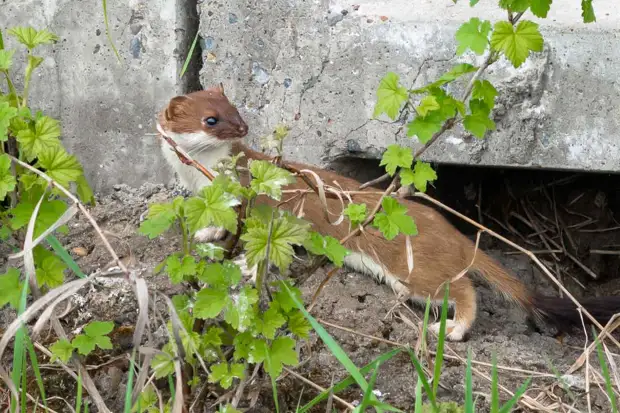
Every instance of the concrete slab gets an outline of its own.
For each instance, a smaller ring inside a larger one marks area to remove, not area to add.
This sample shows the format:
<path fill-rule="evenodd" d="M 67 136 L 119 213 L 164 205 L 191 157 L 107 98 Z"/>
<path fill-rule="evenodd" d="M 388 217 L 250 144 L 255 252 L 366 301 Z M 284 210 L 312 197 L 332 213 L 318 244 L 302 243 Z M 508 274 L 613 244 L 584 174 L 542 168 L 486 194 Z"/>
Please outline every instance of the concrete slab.
<path fill-rule="evenodd" d="M 406 137 L 401 125 L 384 119 L 370 120 L 375 102 L 375 92 L 381 78 L 390 70 L 398 73 L 405 85 L 418 86 L 434 80 L 456 62 L 477 63 L 474 56 L 455 57 L 455 32 L 460 24 L 473 16 L 495 20 L 504 16 L 494 4 L 482 2 L 472 9 L 462 0 L 455 5 L 451 0 L 371 0 L 261 1 L 231 0 L 226 2 L 205 2 L 201 4 L 201 27 L 204 66 L 201 72 L 201 83 L 206 86 L 222 81 L 247 118 L 254 143 L 281 121 L 292 127 L 292 136 L 285 149 L 290 158 L 324 166 L 344 157 L 379 158 L 388 145 L 396 142 L 418 148 L 419 144 Z M 446 135 L 424 157 L 428 160 L 462 164 L 607 171 L 620 171 L 620 115 L 620 85 L 617 80 L 617 69 L 620 65 L 620 18 L 612 1 L 594 3 L 598 23 L 586 25 L 581 22 L 579 2 L 554 5 L 548 19 L 537 19 L 529 13 L 525 17 L 539 22 L 546 42 L 544 51 L 531 57 L 518 71 L 504 61 L 497 62 L 487 73 L 500 92 L 494 116 L 498 128 L 483 141 L 477 140 L 458 127 Z"/>
<path fill-rule="evenodd" d="M 68 150 L 77 155 L 84 165 L 87 177 L 96 191 L 107 193 L 116 184 L 124 183 L 137 187 L 146 181 L 167 182 L 173 178 L 160 153 L 155 135 L 155 115 L 173 95 L 185 92 L 187 80 L 179 81 L 179 74 L 187 43 L 188 20 L 192 11 L 185 0 L 149 0 L 107 1 L 112 36 L 122 59 L 122 65 L 118 62 L 106 38 L 101 0 L 70 1 L 66 0 L 18 0 L 3 3 L 0 9 L 0 20 L 2 29 L 20 25 L 31 25 L 38 29 L 47 28 L 59 36 L 60 40 L 55 46 L 44 46 L 35 52 L 45 57 L 45 61 L 34 76 L 30 95 L 33 106 L 60 120 L 63 133 L 62 139 Z M 17 44 L 12 38 L 4 35 L 9 48 Z M 23 61 L 23 53 L 14 57 L 17 62 Z"/>

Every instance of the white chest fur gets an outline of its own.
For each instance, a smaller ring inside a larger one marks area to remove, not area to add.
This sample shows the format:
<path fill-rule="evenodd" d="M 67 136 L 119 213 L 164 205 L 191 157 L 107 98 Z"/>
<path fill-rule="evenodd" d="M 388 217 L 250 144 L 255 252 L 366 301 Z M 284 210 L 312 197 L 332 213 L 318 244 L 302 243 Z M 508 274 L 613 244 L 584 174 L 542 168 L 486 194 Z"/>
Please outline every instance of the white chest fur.
<path fill-rule="evenodd" d="M 230 155 L 230 145 L 221 143 L 214 138 L 206 136 L 204 133 L 178 134 L 168 132 L 168 135 L 195 160 L 205 167 L 215 176 L 218 174 L 213 169 L 219 160 Z M 162 138 L 161 147 L 164 156 L 169 165 L 174 169 L 178 176 L 180 182 L 183 186 L 194 194 L 198 192 L 201 188 L 210 184 L 210 180 L 194 167 L 190 165 L 186 165 L 182 163 L 174 151 L 166 141 Z M 208 147 L 202 146 L 202 150 L 196 154 L 192 153 L 190 148 L 195 146 L 197 141 L 203 141 Z M 208 140 L 213 140 L 213 145 L 208 145 Z"/>

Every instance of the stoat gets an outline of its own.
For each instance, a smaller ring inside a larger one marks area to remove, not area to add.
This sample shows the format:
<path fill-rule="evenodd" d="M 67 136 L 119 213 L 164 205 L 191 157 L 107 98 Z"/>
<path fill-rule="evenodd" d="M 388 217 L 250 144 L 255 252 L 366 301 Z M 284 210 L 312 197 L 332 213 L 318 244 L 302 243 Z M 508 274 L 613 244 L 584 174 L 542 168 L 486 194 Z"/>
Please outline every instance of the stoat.
<path fill-rule="evenodd" d="M 405 237 L 402 233 L 392 240 L 387 240 L 377 231 L 368 227 L 361 236 L 354 237 L 344 245 L 352 252 L 343 260 L 346 266 L 388 284 L 397 293 L 404 294 L 413 300 L 424 303 L 430 294 L 434 304 L 441 304 L 443 295 L 442 283 L 453 278 L 471 264 L 475 248 L 474 243 L 456 229 L 435 209 L 407 199 L 399 199 L 417 223 L 419 234 L 411 239 L 414 269 L 409 273 Z M 236 108 L 230 103 L 221 85 L 185 95 L 172 98 L 167 106 L 158 116 L 158 129 L 173 139 L 198 162 L 211 171 L 221 158 L 243 151 L 246 155 L 240 162 L 240 166 L 247 166 L 247 159 L 270 159 L 269 157 L 244 145 L 242 139 L 248 134 L 248 127 Z M 568 298 L 547 297 L 536 294 L 483 251 L 479 250 L 470 271 L 476 271 L 505 297 L 539 320 L 550 322 L 561 328 L 581 324 L 581 318 L 574 305 Z M 454 317 L 447 322 L 447 339 L 461 342 L 476 320 L 477 307 L 476 292 L 469 277 L 465 275 L 450 284 L 449 300 L 454 309 Z M 313 194 L 306 197 L 303 218 L 311 223 L 315 231 L 341 240 L 351 231 L 346 219 L 337 226 L 326 221 L 319 198 Z M 162 138 L 162 150 L 167 161 L 177 173 L 181 183 L 194 193 L 211 182 L 192 166 L 184 165 Z M 604 325 L 616 312 L 620 312 L 620 297 L 582 299 L 582 305 Z M 297 170 L 307 169 L 313 171 L 328 185 L 338 184 L 343 190 L 357 190 L 361 182 L 312 166 L 294 162 L 286 162 Z M 354 196 L 354 202 L 374 206 L 381 196 L 369 187 L 364 194 Z M 204 240 L 216 240 L 226 235 L 224 230 L 207 228 L 196 235 Z M 342 205 L 338 199 L 327 198 L 329 211 L 341 211 Z M 297 182 L 284 188 L 305 190 L 309 187 L 300 177 Z M 276 202 L 262 195 L 256 202 L 264 202 L 273 206 Z M 439 322 L 431 326 L 432 331 L 439 332 Z M 290 210 L 292 202 L 280 206 Z"/>

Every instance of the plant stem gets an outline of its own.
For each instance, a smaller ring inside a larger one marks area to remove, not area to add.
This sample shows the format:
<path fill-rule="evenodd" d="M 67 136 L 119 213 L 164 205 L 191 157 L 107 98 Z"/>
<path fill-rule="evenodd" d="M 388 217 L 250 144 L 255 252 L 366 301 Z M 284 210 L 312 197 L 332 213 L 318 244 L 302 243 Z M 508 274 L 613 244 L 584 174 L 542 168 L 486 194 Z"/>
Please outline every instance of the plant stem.
<path fill-rule="evenodd" d="M 182 217 L 180 220 L 180 225 L 182 233 L 183 250 L 185 256 L 190 255 L 191 251 L 191 241 L 188 241 L 188 234 L 187 227 Z"/>

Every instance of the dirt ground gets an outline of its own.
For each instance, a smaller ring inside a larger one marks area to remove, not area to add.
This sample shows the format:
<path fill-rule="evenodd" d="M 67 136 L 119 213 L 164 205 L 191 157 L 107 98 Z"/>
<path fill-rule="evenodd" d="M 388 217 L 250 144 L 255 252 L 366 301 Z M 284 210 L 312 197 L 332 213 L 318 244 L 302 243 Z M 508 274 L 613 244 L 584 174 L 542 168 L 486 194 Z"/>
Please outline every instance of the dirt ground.
<path fill-rule="evenodd" d="M 476 370 L 489 377 L 492 353 L 497 353 L 500 384 L 510 391 L 515 391 L 528 375 L 535 375 L 527 394 L 552 411 L 564 411 L 554 404 L 559 400 L 572 405 L 576 412 L 587 411 L 583 368 L 567 378 L 574 400 L 563 390 L 553 372 L 565 373 L 583 351 L 584 337 L 578 331 L 559 342 L 548 329 L 527 322 L 525 315 L 481 284 L 479 288 L 479 316 L 468 341 L 463 343 L 449 343 L 441 381 L 441 399 L 463 402 L 465 366 L 456 357 L 465 357 L 471 347 Z M 418 334 L 410 322 L 417 324 L 422 313 L 419 308 L 399 306 L 392 291 L 364 276 L 342 269 L 325 286 L 312 311 L 313 315 L 324 322 L 342 327 L 325 326 L 359 368 L 395 347 L 394 343 L 415 345 Z M 122 411 L 128 361 L 124 355 L 131 343 L 132 327 L 136 319 L 137 307 L 133 293 L 122 278 L 103 280 L 70 299 L 70 308 L 61 319 L 66 331 L 74 331 L 93 319 L 114 321 L 117 327 L 113 333 L 114 351 L 94 354 L 87 361 L 92 375 L 109 407 L 114 411 Z M 165 201 L 180 192 L 156 185 L 145 185 L 138 189 L 118 186 L 113 194 L 99 199 L 91 213 L 105 231 L 114 249 L 134 268 L 139 270 L 148 280 L 149 288 L 170 295 L 180 292 L 183 287 L 171 285 L 165 275 L 153 276 L 153 268 L 164 258 L 179 247 L 179 238 L 172 232 L 151 241 L 135 232 L 149 203 Z M 449 205 L 477 219 L 479 214 L 477 204 L 478 185 L 483 187 L 483 222 L 517 242 L 522 239 L 545 243 L 524 230 L 516 235 L 518 224 L 508 225 L 501 217 L 510 198 L 496 188 L 505 186 L 506 176 L 484 180 L 474 173 L 458 178 L 441 178 L 454 184 L 431 191 Z M 403 352 L 381 366 L 375 389 L 380 399 L 406 411 L 413 411 L 416 374 L 407 354 Z M 606 255 L 580 261 L 601 275 L 596 283 L 572 261 L 561 258 L 558 265 L 566 275 L 566 285 L 575 296 L 608 294 L 620 288 L 616 276 L 618 255 Z M 346 372 L 314 333 L 308 343 L 300 348 L 302 365 L 293 370 L 323 388 L 347 376 Z M 84 217 L 80 215 L 69 224 L 70 233 L 60 238 L 70 251 L 80 248 L 87 252 L 86 256 L 72 255 L 86 274 L 111 266 L 110 256 Z M 556 295 L 557 291 L 539 270 L 522 254 L 507 254 L 511 250 L 485 236 L 483 246 L 518 277 L 538 291 Z M 281 406 L 287 406 L 286 411 L 293 411 L 299 400 L 308 401 L 318 392 L 289 374 L 279 381 Z M 48 393 L 63 396 L 75 394 L 75 382 L 47 364 L 42 369 Z M 274 411 L 269 380 L 260 380 L 248 389 L 248 394 L 259 394 L 256 406 L 248 411 L 265 412 Z M 487 411 L 490 400 L 490 385 L 481 375 L 474 373 L 474 382 L 480 411 Z M 609 231 L 602 245 L 592 245 L 601 233 L 572 234 L 574 238 L 588 245 L 579 248 L 612 248 L 617 232 Z M 615 226 L 611 211 L 615 204 L 609 201 L 598 207 L 582 206 L 597 214 L 598 228 Z M 592 411 L 606 412 L 611 410 L 605 397 L 593 383 L 590 394 Z M 301 287 L 307 303 L 325 276 L 325 270 L 321 269 Z M 337 396 L 354 404 L 363 398 L 358 388 L 351 387 Z M 0 311 L 0 326 L 7 326 L 15 314 L 7 309 Z M 592 203 L 598 198 L 595 192 L 584 195 L 570 206 L 576 208 L 579 201 Z M 567 200 L 580 196 L 563 187 Z M 536 210 L 543 215 L 547 213 L 541 200 Z M 61 411 L 70 411 L 59 401 L 54 407 Z M 591 365 L 599 369 L 594 353 Z M 325 412 L 325 403 L 315 411 Z M 333 407 L 340 411 L 342 406 L 337 403 Z M 577 282 L 585 284 L 586 290 L 578 286 Z M 502 392 L 502 399 L 507 401 L 508 395 Z M 557 205 L 570 202 L 557 200 Z M 447 167 L 444 175 L 452 174 Z M 569 228 L 572 222 L 563 222 Z M 470 227 L 469 234 L 475 236 Z"/>

